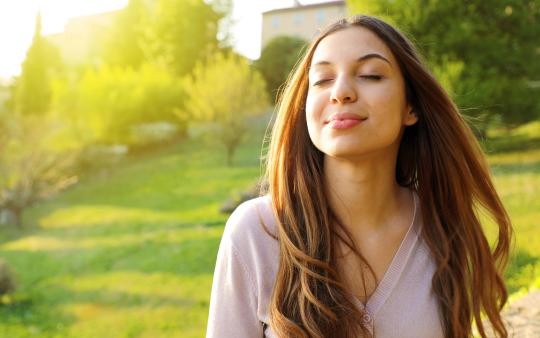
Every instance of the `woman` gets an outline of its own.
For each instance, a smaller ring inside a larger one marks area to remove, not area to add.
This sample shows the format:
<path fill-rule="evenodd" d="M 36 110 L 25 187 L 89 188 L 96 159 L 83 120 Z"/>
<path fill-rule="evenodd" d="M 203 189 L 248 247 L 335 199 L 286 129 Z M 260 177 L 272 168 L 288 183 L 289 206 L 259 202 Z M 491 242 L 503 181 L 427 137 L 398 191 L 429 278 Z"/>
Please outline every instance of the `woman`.
<path fill-rule="evenodd" d="M 494 188 L 484 156 L 472 133 L 449 97 L 425 67 L 410 42 L 394 28 L 374 17 L 357 16 L 333 24 L 313 41 L 290 79 L 281 99 L 270 146 L 267 165 L 268 195 L 243 203 L 231 216 L 225 228 L 218 255 L 212 290 L 207 337 L 472 337 L 474 323 L 482 338 L 488 334 L 482 320 L 489 322 L 495 336 L 508 336 L 499 312 L 507 301 L 507 293 L 501 274 L 507 262 L 511 232 L 510 220 Z M 498 238 L 492 253 L 480 224 L 479 212 L 487 212 L 498 226 Z"/>

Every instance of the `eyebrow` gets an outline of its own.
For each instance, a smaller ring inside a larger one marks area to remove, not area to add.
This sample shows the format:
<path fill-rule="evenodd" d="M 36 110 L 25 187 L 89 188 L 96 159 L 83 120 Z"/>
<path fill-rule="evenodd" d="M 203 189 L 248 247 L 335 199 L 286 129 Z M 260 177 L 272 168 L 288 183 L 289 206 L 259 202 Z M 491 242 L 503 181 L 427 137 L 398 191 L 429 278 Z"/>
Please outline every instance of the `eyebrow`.
<path fill-rule="evenodd" d="M 370 53 L 360 57 L 355 61 L 358 63 L 363 62 L 369 59 L 376 58 L 380 59 L 386 62 L 391 66 L 393 66 L 392 65 L 388 59 L 387 59 L 383 56 L 377 53 Z M 322 60 L 314 64 L 313 65 L 313 66 L 322 65 L 331 65 L 332 63 L 328 61 Z"/>

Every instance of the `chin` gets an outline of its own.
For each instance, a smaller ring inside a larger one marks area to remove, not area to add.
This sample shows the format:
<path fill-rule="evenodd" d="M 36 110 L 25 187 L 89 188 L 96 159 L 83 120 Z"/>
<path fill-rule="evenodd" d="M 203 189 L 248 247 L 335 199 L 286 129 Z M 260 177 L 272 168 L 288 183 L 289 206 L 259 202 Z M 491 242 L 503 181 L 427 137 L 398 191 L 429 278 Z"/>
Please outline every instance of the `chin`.
<path fill-rule="evenodd" d="M 345 159 L 350 158 L 356 158 L 366 154 L 370 152 L 369 149 L 365 149 L 365 147 L 361 145 L 348 145 L 346 146 L 340 146 L 324 149 L 321 151 L 325 154 L 332 157 Z"/>
<path fill-rule="evenodd" d="M 337 152 L 333 153 L 330 153 L 324 154 L 330 157 L 344 161 L 344 160 L 348 160 L 352 161 L 357 159 L 365 155 L 364 153 L 352 152 Z"/>

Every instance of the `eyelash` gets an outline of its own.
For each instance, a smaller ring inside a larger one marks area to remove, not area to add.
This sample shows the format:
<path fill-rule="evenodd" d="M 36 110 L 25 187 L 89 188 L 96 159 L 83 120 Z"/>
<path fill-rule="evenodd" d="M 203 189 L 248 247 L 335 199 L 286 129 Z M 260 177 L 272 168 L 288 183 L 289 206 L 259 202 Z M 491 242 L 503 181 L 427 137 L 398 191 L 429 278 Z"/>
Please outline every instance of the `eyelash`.
<path fill-rule="evenodd" d="M 377 81 L 383 78 L 381 77 L 383 76 L 375 75 L 363 75 L 358 77 L 362 78 L 376 81 Z M 332 79 L 322 79 L 324 80 L 320 80 L 314 83 L 313 86 L 317 86 L 331 80 Z"/>

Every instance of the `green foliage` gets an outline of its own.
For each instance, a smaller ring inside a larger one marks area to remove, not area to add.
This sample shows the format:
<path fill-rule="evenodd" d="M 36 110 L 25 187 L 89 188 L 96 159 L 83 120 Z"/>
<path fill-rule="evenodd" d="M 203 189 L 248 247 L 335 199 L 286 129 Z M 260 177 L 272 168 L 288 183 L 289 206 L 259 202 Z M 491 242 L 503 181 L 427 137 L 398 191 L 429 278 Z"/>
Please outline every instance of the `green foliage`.
<path fill-rule="evenodd" d="M 152 16 L 151 27 L 147 32 L 145 47 L 152 62 L 158 62 L 165 65 L 178 76 L 189 74 L 198 61 L 203 61 L 217 49 L 218 45 L 217 35 L 220 21 L 227 13 L 217 11 L 212 4 L 199 0 L 158 0 L 154 15 Z M 219 6 L 216 8 L 226 10 L 228 6 Z"/>
<path fill-rule="evenodd" d="M 232 35 L 232 27 L 235 23 L 235 21 L 232 17 L 233 1 L 231 0 L 214 0 L 211 2 L 216 12 L 221 14 L 222 17 L 219 22 L 218 27 L 218 33 L 217 35 L 219 43 L 219 47 L 223 50 L 232 49 L 234 37 Z"/>
<path fill-rule="evenodd" d="M 137 68 L 146 60 L 144 48 L 146 30 L 150 27 L 150 19 L 151 8 L 148 8 L 146 0 L 130 0 L 127 6 L 118 13 L 111 28 L 107 32 L 102 52 L 102 56 L 105 62 L 111 65 Z"/>
<path fill-rule="evenodd" d="M 57 143 L 78 147 L 94 144 L 112 144 L 119 143 L 141 146 L 147 146 L 141 136 L 155 123 L 174 122 L 179 134 L 184 134 L 187 127 L 187 117 L 179 118 L 185 99 L 179 78 L 191 72 L 196 62 L 205 60 L 211 51 L 215 51 L 218 45 L 217 33 L 219 24 L 231 8 L 230 0 L 215 0 L 211 2 L 200 0 L 160 0 L 156 1 L 130 0 L 127 7 L 118 12 L 111 28 L 104 33 L 100 53 L 102 62 L 100 67 L 86 66 L 81 70 L 55 77 L 52 81 L 52 110 L 54 115 L 64 121 L 63 135 L 57 138 Z"/>
<path fill-rule="evenodd" d="M 12 120 L 9 119 L 9 115 L 12 114 L 6 110 L 2 110 L 1 112 L 0 110 L 0 153 L 2 153 L 6 145 L 7 141 L 9 138 L 9 133 L 11 128 Z"/>
<path fill-rule="evenodd" d="M 53 150 L 50 141 L 56 131 L 54 120 L 36 115 L 14 115 L 10 116 L 13 123 L 9 125 L 0 156 L 0 210 L 7 210 L 13 216 L 15 225 L 22 228 L 22 212 L 35 203 L 46 198 L 77 182 L 77 177 L 70 171 L 73 167 L 77 152 L 60 152 Z"/>
<path fill-rule="evenodd" d="M 278 36 L 270 41 L 263 49 L 260 58 L 256 61 L 255 66 L 262 74 L 267 84 L 267 88 L 269 93 L 272 98 L 277 99 L 279 87 L 284 84 L 293 68 L 300 58 L 304 48 L 306 47 L 306 41 L 298 37 L 286 36 Z"/>
<path fill-rule="evenodd" d="M 263 78 L 257 71 L 253 70 L 245 59 L 233 54 L 226 55 L 219 53 L 211 58 L 207 63 L 200 63 L 195 67 L 192 77 L 188 77 L 185 82 L 185 89 L 188 99 L 186 105 L 187 112 L 194 120 L 213 123 L 216 125 L 216 133 L 227 149 L 227 163 L 231 164 L 234 151 L 242 141 L 248 131 L 249 117 L 259 115 L 267 106 L 267 99 L 265 85 Z"/>
<path fill-rule="evenodd" d="M 107 64 L 117 66 L 136 68 L 146 62 L 157 63 L 165 66 L 177 75 L 182 76 L 189 73 L 197 61 L 203 60 L 219 47 L 226 47 L 229 41 L 230 17 L 227 16 L 233 6 L 230 0 L 216 0 L 212 1 L 194 0 L 159 0 L 151 2 L 143 0 L 130 0 L 127 7 L 121 10 L 115 18 L 113 25 L 102 38 L 104 42 L 101 51 L 103 61 Z"/>
<path fill-rule="evenodd" d="M 114 144 L 119 143 L 142 146 L 147 146 L 141 136 L 158 123 L 169 122 L 174 123 L 178 134 L 185 134 L 188 120 L 178 118 L 183 107 L 185 98 L 180 78 L 192 71 L 196 62 L 203 62 L 209 54 L 218 48 L 218 27 L 232 6 L 230 0 L 216 0 L 209 2 L 201 0 L 160 0 L 156 1 L 132 0 L 115 17 L 112 27 L 96 33 L 101 44 L 99 54 L 102 62 L 90 65 L 90 60 L 77 68 L 71 67 L 68 71 L 49 76 L 56 63 L 49 55 L 47 42 L 41 37 L 39 16 L 33 45 L 23 66 L 23 73 L 16 83 L 16 98 L 12 105 L 22 112 L 49 112 L 59 121 L 61 130 L 54 139 L 56 146 L 66 148 L 81 148 L 94 144 Z M 226 41 L 224 32 L 221 40 Z"/>
<path fill-rule="evenodd" d="M 466 2 L 415 0 L 383 0 L 363 1 L 349 0 L 348 4 L 352 12 L 359 12 L 378 15 L 398 25 L 402 30 L 411 35 L 438 74 L 444 73 L 448 65 L 452 74 L 449 88 L 458 105 L 469 115 L 486 117 L 486 122 L 478 127 L 485 129 L 488 122 L 498 119 L 508 125 L 513 126 L 540 118 L 540 102 L 537 98 L 540 93 L 539 89 L 532 86 L 532 82 L 540 80 L 540 48 L 537 37 L 540 36 L 540 6 L 537 1 L 507 0 L 494 0 L 490 1 L 472 0 Z M 459 72 L 456 72 L 456 64 L 461 65 Z"/>
<path fill-rule="evenodd" d="M 0 258 L 0 306 L 2 303 L 2 296 L 15 291 L 16 287 L 15 280 L 12 272 L 3 259 Z"/>
<path fill-rule="evenodd" d="M 180 81 L 164 68 L 146 63 L 137 70 L 130 68 L 107 66 L 102 67 L 97 70 L 87 70 L 80 80 L 74 80 L 78 86 L 73 86 L 69 79 L 58 80 L 53 86 L 54 93 L 53 100 L 55 111 L 58 115 L 63 116 L 66 123 L 66 138 L 77 137 L 82 144 L 97 143 L 113 144 L 118 143 L 130 144 L 138 141 L 133 139 L 132 128 L 140 124 L 161 121 L 169 121 L 178 123 L 175 113 L 183 104 L 183 92 Z"/>
<path fill-rule="evenodd" d="M 7 112 L 14 112 L 16 111 L 15 106 L 15 101 L 17 89 L 17 85 L 19 81 L 19 77 L 17 76 L 13 76 L 9 85 L 7 85 L 5 89 L 4 89 L 7 96 L 5 100 L 4 104 L 0 113 Z"/>
<path fill-rule="evenodd" d="M 22 66 L 22 71 L 17 83 L 14 104 L 15 102 L 15 110 L 23 114 L 34 114 L 43 115 L 48 111 L 50 102 L 50 94 L 49 81 L 53 73 L 59 71 L 61 63 L 58 50 L 45 39 L 41 35 L 41 17 L 38 13 L 36 20 L 36 26 L 33 40 Z"/>

